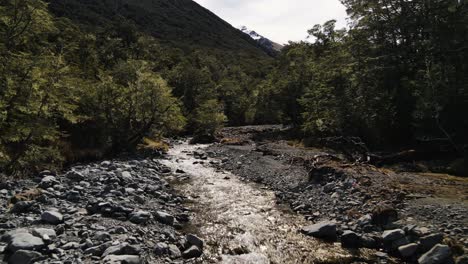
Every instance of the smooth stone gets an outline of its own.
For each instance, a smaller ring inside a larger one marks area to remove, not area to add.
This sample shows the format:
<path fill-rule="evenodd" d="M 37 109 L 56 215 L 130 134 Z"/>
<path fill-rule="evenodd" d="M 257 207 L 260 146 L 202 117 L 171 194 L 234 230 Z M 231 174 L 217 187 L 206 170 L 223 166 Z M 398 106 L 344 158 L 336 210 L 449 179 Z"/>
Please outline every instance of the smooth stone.
<path fill-rule="evenodd" d="M 8 259 L 8 263 L 11 264 L 30 264 L 41 258 L 43 256 L 39 252 L 27 250 L 18 250 Z"/>
<path fill-rule="evenodd" d="M 202 251 L 196 246 L 194 246 L 194 245 L 190 247 L 182 253 L 182 257 L 186 259 L 195 258 L 200 257 L 202 255 Z"/>
<path fill-rule="evenodd" d="M 32 230 L 32 233 L 33 235 L 38 237 L 44 239 L 45 236 L 47 236 L 52 239 L 56 238 L 57 235 L 56 234 L 55 230 L 51 229 L 43 228 L 36 228 Z"/>
<path fill-rule="evenodd" d="M 103 260 L 104 263 L 113 264 L 139 264 L 141 263 L 140 258 L 139 256 L 135 255 L 107 255 Z"/>
<path fill-rule="evenodd" d="M 73 181 L 79 182 L 84 180 L 85 178 L 83 174 L 79 172 L 73 170 L 68 172 L 67 172 L 65 176 L 67 178 Z"/>
<path fill-rule="evenodd" d="M 155 214 L 155 218 L 160 222 L 164 224 L 171 225 L 175 224 L 174 223 L 174 217 L 171 215 L 167 213 L 161 211 L 157 211 Z"/>
<path fill-rule="evenodd" d="M 418 259 L 419 264 L 443 264 L 450 263 L 451 256 L 451 252 L 450 247 L 446 246 L 448 245 L 437 244 L 429 251 L 423 255 Z"/>
<path fill-rule="evenodd" d="M 162 242 L 158 242 L 155 247 L 155 253 L 157 256 L 161 256 L 167 254 L 169 249 L 169 247 L 166 243 Z"/>
<path fill-rule="evenodd" d="M 59 224 L 63 222 L 63 215 L 60 213 L 56 211 L 46 211 L 41 214 L 41 220 L 47 223 L 55 225 Z"/>
<path fill-rule="evenodd" d="M 141 247 L 136 245 L 130 245 L 127 243 L 123 243 L 118 245 L 108 247 L 104 252 L 102 255 L 104 257 L 110 255 L 138 255 L 141 251 Z"/>
<path fill-rule="evenodd" d="M 341 244 L 343 248 L 360 248 L 362 244 L 361 242 L 361 238 L 357 233 L 348 230 L 343 233 L 341 237 Z"/>
<path fill-rule="evenodd" d="M 186 240 L 191 247 L 193 245 L 196 246 L 200 249 L 203 250 L 204 242 L 198 237 L 192 234 L 188 234 L 190 235 L 186 235 Z"/>
<path fill-rule="evenodd" d="M 328 239 L 332 240 L 336 240 L 336 231 L 337 233 L 336 227 L 336 223 L 332 222 L 326 221 L 302 228 L 302 233 L 311 236 L 318 238 Z"/>
<path fill-rule="evenodd" d="M 80 244 L 76 242 L 70 242 L 68 243 L 67 243 L 61 247 L 61 248 L 65 250 L 78 249 L 80 246 Z"/>
<path fill-rule="evenodd" d="M 405 237 L 405 232 L 401 229 L 396 229 L 392 230 L 387 230 L 383 232 L 382 237 L 382 238 L 384 242 L 392 242 Z"/>
<path fill-rule="evenodd" d="M 409 257 L 413 256 L 416 252 L 419 246 L 419 245 L 415 243 L 411 243 L 411 244 L 404 245 L 399 247 L 398 250 L 401 256 L 404 257 Z"/>
<path fill-rule="evenodd" d="M 48 189 L 46 188 L 52 187 L 56 184 L 58 183 L 55 177 L 53 176 L 47 176 L 43 178 L 39 184 L 39 187 L 43 189 Z"/>
<path fill-rule="evenodd" d="M 150 218 L 150 213 L 145 211 L 138 211 L 130 214 L 130 218 L 129 220 L 133 223 L 138 224 L 142 224 L 147 222 Z"/>
<path fill-rule="evenodd" d="M 433 234 L 430 234 L 421 238 L 420 239 L 421 250 L 424 252 L 425 252 L 431 249 L 436 245 L 442 242 L 444 237 L 441 233 L 437 233 Z"/>
<path fill-rule="evenodd" d="M 34 236 L 28 233 L 16 233 L 18 234 L 13 234 L 11 237 L 11 241 L 8 246 L 8 250 L 11 252 L 15 252 L 19 250 L 37 250 L 43 248 L 45 245 L 42 239 Z"/>
<path fill-rule="evenodd" d="M 170 255 L 175 258 L 178 258 L 182 256 L 182 254 L 178 247 L 176 245 L 170 244 L 168 248 L 169 252 Z"/>

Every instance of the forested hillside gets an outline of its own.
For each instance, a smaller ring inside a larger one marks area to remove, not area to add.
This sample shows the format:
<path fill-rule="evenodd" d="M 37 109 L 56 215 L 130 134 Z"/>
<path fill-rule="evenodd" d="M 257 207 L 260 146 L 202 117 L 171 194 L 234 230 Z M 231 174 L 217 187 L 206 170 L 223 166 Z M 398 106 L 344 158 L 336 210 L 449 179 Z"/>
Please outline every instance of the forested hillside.
<path fill-rule="evenodd" d="M 449 154 L 454 158 L 466 156 L 468 126 L 468 5 L 459 1 L 342 1 L 349 11 L 349 29 L 337 29 L 333 20 L 322 25 L 310 26 L 310 42 L 289 43 L 277 58 L 271 58 L 249 37 L 190 0 L 146 0 L 142 1 L 116 0 L 95 1 L 87 0 L 42 1 L 32 0 L 2 0 L 0 7 L 0 166 L 8 173 L 24 172 L 60 166 L 64 163 L 96 158 L 134 150 L 146 138 L 154 139 L 184 133 L 211 137 L 221 125 L 235 125 L 277 123 L 292 124 L 303 140 L 337 136 L 358 137 L 372 149 L 402 150 L 420 146 L 429 152 Z"/>
<path fill-rule="evenodd" d="M 265 74 L 265 70 L 271 60 L 251 39 L 191 1 L 54 1 L 49 4 L 43 1 L 29 0 L 2 0 L 0 8 L 0 86 L 0 165 L 6 173 L 16 173 L 56 167 L 66 162 L 76 162 L 134 150 L 145 137 L 156 138 L 185 132 L 211 136 L 215 129 L 229 120 L 232 125 L 254 122 L 256 96 L 254 87 Z"/>
<path fill-rule="evenodd" d="M 138 1 L 126 0 L 105 0 L 101 1 L 85 0 L 50 0 L 50 9 L 56 16 L 69 18 L 74 22 L 92 28 L 120 24 L 122 20 L 131 22 L 137 30 L 148 34 L 163 42 L 187 49 L 200 48 L 207 48 L 224 52 L 235 51 L 244 56 L 264 57 L 265 53 L 259 49 L 259 45 L 253 40 L 192 0 L 142 0 Z"/>

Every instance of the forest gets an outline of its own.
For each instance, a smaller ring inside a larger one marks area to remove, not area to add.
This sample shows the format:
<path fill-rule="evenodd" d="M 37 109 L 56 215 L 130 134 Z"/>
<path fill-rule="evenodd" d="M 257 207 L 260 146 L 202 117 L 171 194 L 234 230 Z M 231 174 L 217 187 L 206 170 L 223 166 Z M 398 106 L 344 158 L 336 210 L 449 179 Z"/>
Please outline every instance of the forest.
<path fill-rule="evenodd" d="M 154 28 L 161 26 L 160 30 L 144 29 L 146 20 L 131 19 L 132 14 L 112 20 L 100 20 L 91 25 L 65 13 L 66 7 L 40 0 L 0 0 L 0 170 L 7 174 L 24 175 L 46 169 L 56 169 L 71 163 L 134 151 L 145 141 L 186 134 L 205 137 L 214 136 L 219 127 L 252 124 L 286 124 L 295 128 L 301 140 L 331 137 L 359 137 L 370 149 L 398 151 L 418 147 L 452 157 L 467 168 L 468 120 L 468 5 L 463 1 L 343 0 L 349 16 L 349 26 L 345 29 L 336 28 L 334 19 L 320 25 L 311 25 L 308 42 L 290 42 L 277 56 L 272 57 L 247 43 L 219 45 L 220 38 L 205 39 L 195 44 L 178 39 L 163 40 L 157 35 L 170 30 L 159 22 L 150 25 Z M 82 17 L 106 17 L 80 8 Z"/>

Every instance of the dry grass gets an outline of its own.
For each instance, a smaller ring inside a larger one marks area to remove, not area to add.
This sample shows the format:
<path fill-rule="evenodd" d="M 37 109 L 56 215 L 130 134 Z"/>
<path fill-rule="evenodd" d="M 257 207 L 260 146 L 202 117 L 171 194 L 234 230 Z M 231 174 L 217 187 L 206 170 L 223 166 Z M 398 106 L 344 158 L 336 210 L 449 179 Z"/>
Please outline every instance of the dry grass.
<path fill-rule="evenodd" d="M 15 204 L 18 202 L 23 201 L 31 201 L 36 199 L 40 196 L 42 195 L 42 190 L 35 188 L 36 189 L 31 189 L 15 195 L 10 198 L 9 202 L 9 206 L 10 208 Z"/>
<path fill-rule="evenodd" d="M 162 140 L 151 139 L 149 138 L 144 138 L 143 141 L 143 143 L 138 146 L 138 149 L 144 151 L 161 151 L 165 153 L 167 153 L 169 149 L 170 145 Z"/>
<path fill-rule="evenodd" d="M 226 137 L 221 140 L 221 143 L 227 145 L 244 145 L 249 143 L 248 141 L 240 138 L 232 137 Z"/>

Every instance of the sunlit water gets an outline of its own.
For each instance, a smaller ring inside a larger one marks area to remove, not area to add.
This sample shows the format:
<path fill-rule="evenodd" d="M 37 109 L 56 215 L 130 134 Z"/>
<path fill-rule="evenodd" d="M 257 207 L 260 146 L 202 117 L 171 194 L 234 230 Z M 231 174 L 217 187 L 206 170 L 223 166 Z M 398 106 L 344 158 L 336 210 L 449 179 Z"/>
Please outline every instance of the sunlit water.
<path fill-rule="evenodd" d="M 206 244 L 202 263 L 259 263 L 346 263 L 351 257 L 348 252 L 344 251 L 336 244 L 327 244 L 301 234 L 297 231 L 309 223 L 300 216 L 277 205 L 273 191 L 263 189 L 258 185 L 241 181 L 237 176 L 227 172 L 221 172 L 210 166 L 209 160 L 202 164 L 193 164 L 200 161 L 192 156 L 193 151 L 208 147 L 204 145 L 190 145 L 186 143 L 181 143 L 175 145 L 169 152 L 169 158 L 162 162 L 174 170 L 181 169 L 192 177 L 189 181 L 181 183 L 177 188 L 189 198 L 188 207 L 194 212 L 192 222 L 193 231 L 203 238 Z"/>

